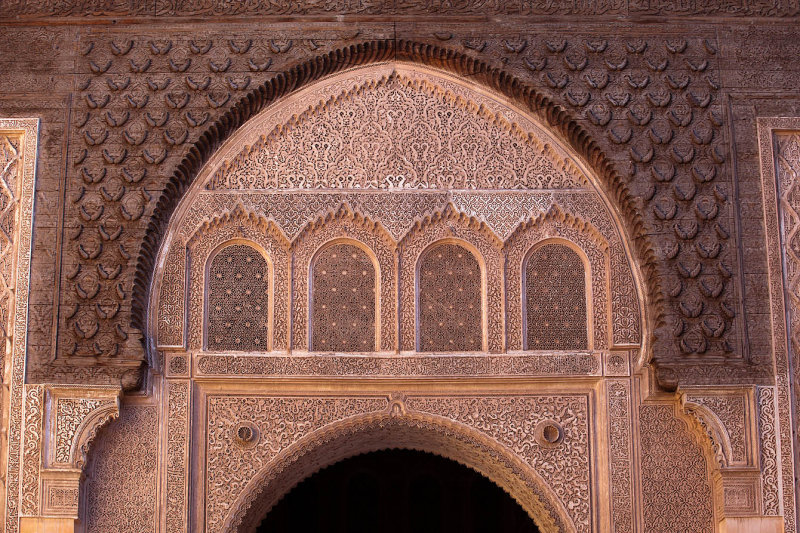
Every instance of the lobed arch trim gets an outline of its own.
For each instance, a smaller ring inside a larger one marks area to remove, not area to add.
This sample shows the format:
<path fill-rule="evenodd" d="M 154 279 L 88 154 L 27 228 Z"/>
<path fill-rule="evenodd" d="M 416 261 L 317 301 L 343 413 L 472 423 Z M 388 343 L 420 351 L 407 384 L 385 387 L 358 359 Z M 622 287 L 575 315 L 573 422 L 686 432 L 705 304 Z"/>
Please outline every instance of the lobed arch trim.
<path fill-rule="evenodd" d="M 331 424 L 309 435 L 282 451 L 253 478 L 235 500 L 222 528 L 225 532 L 254 533 L 260 521 L 273 506 L 299 482 L 327 466 L 356 455 L 387 449 L 408 449 L 427 452 L 452 460 L 476 471 L 496 484 L 511 496 L 531 517 L 543 533 L 574 533 L 576 529 L 563 506 L 541 476 L 514 453 L 496 441 L 462 424 L 438 416 L 408 411 L 401 398 L 390 402 L 388 412 L 358 416 Z"/>

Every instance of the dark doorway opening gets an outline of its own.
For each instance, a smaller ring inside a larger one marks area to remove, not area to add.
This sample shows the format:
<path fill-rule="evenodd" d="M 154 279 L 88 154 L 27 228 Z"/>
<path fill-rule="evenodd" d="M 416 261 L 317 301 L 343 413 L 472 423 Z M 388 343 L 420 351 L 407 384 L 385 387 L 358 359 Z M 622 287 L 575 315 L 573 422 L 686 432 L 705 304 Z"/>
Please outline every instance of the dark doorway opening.
<path fill-rule="evenodd" d="M 505 491 L 478 473 L 456 462 L 428 453 L 406 450 L 386 450 L 352 457 L 326 468 L 306 479 L 289 492 L 267 515 L 258 528 L 257 533 L 299 533 L 304 532 L 349 533 L 538 533 L 538 529 L 528 515 Z"/>

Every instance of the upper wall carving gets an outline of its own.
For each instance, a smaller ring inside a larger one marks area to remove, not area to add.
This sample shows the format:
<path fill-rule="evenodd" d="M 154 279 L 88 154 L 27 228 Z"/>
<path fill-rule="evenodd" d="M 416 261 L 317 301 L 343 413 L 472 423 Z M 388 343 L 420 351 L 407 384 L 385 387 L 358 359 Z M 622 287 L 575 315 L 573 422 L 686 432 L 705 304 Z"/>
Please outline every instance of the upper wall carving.
<path fill-rule="evenodd" d="M 296 100 L 296 104 L 276 113 L 276 126 L 217 170 L 206 186 L 208 190 L 299 189 L 337 188 L 378 189 L 569 189 L 585 187 L 586 179 L 572 161 L 543 141 L 536 127 L 519 115 L 504 116 L 488 97 L 477 100 L 456 84 L 435 84 L 423 78 L 410 78 L 395 71 L 378 80 L 367 79 L 344 90 L 337 84 L 309 97 L 326 101 L 309 106 L 305 98 Z"/>
<path fill-rule="evenodd" d="M 522 350 L 522 264 L 531 247 L 554 237 L 570 243 L 587 257 L 590 314 L 592 338 L 579 351 L 600 350 L 630 346 L 640 345 L 642 327 L 630 256 L 625 252 L 619 225 L 577 159 L 560 142 L 509 103 L 438 71 L 394 62 L 350 70 L 303 89 L 255 117 L 212 157 L 176 211 L 155 279 L 149 335 L 164 350 L 182 349 L 183 325 L 188 324 L 189 350 L 201 348 L 203 310 L 201 292 L 210 290 L 201 273 L 208 252 L 228 240 L 247 236 L 247 221 L 258 220 L 288 244 L 288 255 L 268 256 L 277 273 L 291 265 L 290 295 L 276 282 L 275 297 L 291 300 L 291 349 L 307 351 L 312 295 L 310 273 L 314 256 L 329 243 L 343 240 L 360 245 L 372 257 L 379 274 L 375 338 L 380 340 L 380 351 L 430 351 L 434 346 L 420 345 L 420 334 L 443 339 L 433 351 L 448 351 L 453 333 L 430 333 L 426 327 L 448 329 L 443 316 L 428 324 L 425 317 L 431 291 L 421 290 L 426 279 L 422 258 L 431 245 L 455 246 L 480 264 L 474 279 L 474 318 L 484 337 L 477 336 L 470 351 L 505 352 L 507 333 L 512 336 L 511 350 Z M 185 280 L 169 273 L 185 271 L 184 262 L 190 265 L 188 318 L 183 313 Z M 625 281 L 620 284 L 609 279 L 609 255 Z M 204 230 L 223 218 L 229 222 L 212 233 Z M 504 325 L 506 304 L 513 317 L 508 333 Z M 368 151 L 357 152 L 358 138 L 370 144 Z M 612 328 L 608 317 L 621 315 Z M 448 157 L 454 163 L 436 166 Z M 355 351 L 374 351 L 371 345 Z M 456 165 L 460 178 L 452 179 Z"/>
<path fill-rule="evenodd" d="M 171 214 L 185 190 L 222 141 L 254 114 L 312 81 L 359 63 L 395 59 L 433 65 L 469 79 L 507 97 L 578 151 L 616 205 L 646 279 L 655 335 L 654 354 L 661 367 L 671 366 L 670 380 L 678 380 L 683 365 L 695 365 L 685 377 L 695 379 L 700 355 L 726 356 L 725 370 L 706 372 L 701 379 L 737 380 L 754 369 L 729 363 L 747 357 L 740 345 L 736 314 L 737 262 L 732 250 L 729 190 L 716 43 L 713 35 L 650 38 L 546 35 L 522 35 L 516 40 L 445 36 L 448 49 L 398 40 L 352 44 L 353 37 L 338 33 L 327 40 L 283 40 L 244 35 L 241 40 L 222 35 L 139 36 L 112 40 L 91 32 L 82 38 L 78 84 L 81 95 L 71 136 L 76 142 L 69 180 L 61 322 L 59 332 L 59 360 L 44 373 L 51 379 L 77 365 L 94 365 L 98 359 L 117 362 L 102 371 L 111 374 L 118 365 L 129 367 L 144 357 L 139 341 L 155 258 Z M 661 245 L 655 250 L 646 235 L 658 233 Z M 42 375 L 35 364 L 30 375 Z M 629 197 L 629 186 L 639 200 Z"/>
<path fill-rule="evenodd" d="M 735 2 L 728 0 L 595 0 L 579 2 L 561 0 L 556 2 L 544 0 L 472 0 L 456 2 L 443 2 L 439 0 L 429 0 L 413 2 L 397 2 L 393 0 L 371 0 L 365 1 L 341 0 L 326 2 L 261 1 L 249 2 L 227 2 L 223 0 L 193 0 L 177 2 L 173 0 L 157 0 L 151 3 L 137 2 L 117 2 L 110 0 L 40 0 L 33 2 L 22 0 L 9 0 L 8 5 L 4 5 L 4 17 L 135 16 L 157 16 L 162 17 L 212 15 L 333 15 L 348 14 L 371 15 L 405 15 L 439 13 L 449 15 L 610 15 L 614 16 L 637 15 L 666 15 L 681 16 L 721 14 L 731 16 L 793 17 L 800 13 L 800 7 L 795 0 L 773 0 L 769 3 L 750 0 Z"/>

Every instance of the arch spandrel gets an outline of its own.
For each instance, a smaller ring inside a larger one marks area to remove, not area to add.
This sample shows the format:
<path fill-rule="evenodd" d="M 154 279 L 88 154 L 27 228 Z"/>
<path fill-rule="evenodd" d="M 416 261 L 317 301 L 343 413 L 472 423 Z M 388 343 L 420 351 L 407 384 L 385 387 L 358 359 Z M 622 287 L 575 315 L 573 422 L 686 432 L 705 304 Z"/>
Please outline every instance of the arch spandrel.
<path fill-rule="evenodd" d="M 590 531 L 589 494 L 580 492 L 580 483 L 589 479 L 588 457 L 583 464 L 575 464 L 588 442 L 580 438 L 551 449 L 536 441 L 534 426 L 548 422 L 552 413 L 565 408 L 572 414 L 570 432 L 586 423 L 585 398 L 581 396 L 553 398 L 521 397 L 511 398 L 477 398 L 447 399 L 432 397 L 382 399 L 366 398 L 356 401 L 346 399 L 336 400 L 322 410 L 323 418 L 344 408 L 349 415 L 302 434 L 277 454 L 257 455 L 257 463 L 248 465 L 244 483 L 238 482 L 235 491 L 225 490 L 210 494 L 211 504 L 206 506 L 206 532 L 233 531 L 252 533 L 268 510 L 295 484 L 324 467 L 354 455 L 390 448 L 412 449 L 437 454 L 465 465 L 486 476 L 512 496 L 531 517 L 543 532 L 575 532 Z M 526 413 L 520 423 L 530 426 L 529 441 L 514 447 L 514 434 L 504 434 L 504 428 L 479 427 L 481 422 L 458 416 L 458 412 L 469 413 L 476 401 L 478 407 L 490 408 L 513 417 L 512 412 Z M 568 466 L 560 473 L 571 489 L 544 479 L 537 471 L 552 472 L 553 461 L 565 460 Z M 216 429 L 221 439 L 214 440 L 216 448 L 221 451 L 226 437 L 236 425 L 228 416 Z M 263 401 L 280 406 L 283 398 L 251 398 L 253 405 Z M 270 436 L 261 432 L 256 448 L 269 446 Z M 266 432 L 268 425 L 256 429 Z"/>

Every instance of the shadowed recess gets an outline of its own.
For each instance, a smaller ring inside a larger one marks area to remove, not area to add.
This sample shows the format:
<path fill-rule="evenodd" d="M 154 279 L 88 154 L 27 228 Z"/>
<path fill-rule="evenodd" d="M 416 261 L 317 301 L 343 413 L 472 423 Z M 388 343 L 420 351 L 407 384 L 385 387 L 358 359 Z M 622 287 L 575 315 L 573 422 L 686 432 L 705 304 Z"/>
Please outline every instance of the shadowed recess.
<path fill-rule="evenodd" d="M 453 461 L 428 453 L 409 450 L 383 450 L 345 459 L 307 478 L 294 488 L 270 511 L 257 529 L 257 533 L 298 533 L 324 531 L 331 533 L 370 533 L 378 531 L 386 533 L 538 533 L 539 529 L 521 507 L 506 493 L 496 485 L 476 472 Z"/>

